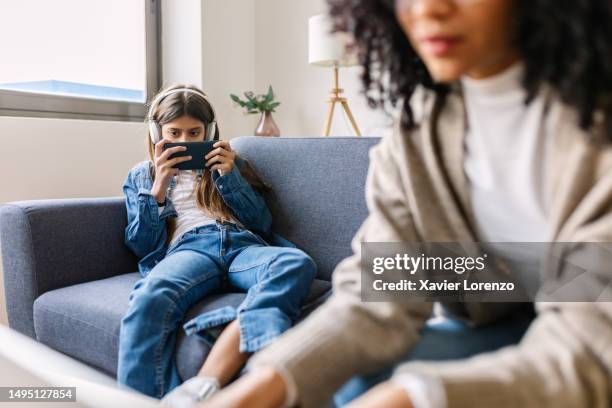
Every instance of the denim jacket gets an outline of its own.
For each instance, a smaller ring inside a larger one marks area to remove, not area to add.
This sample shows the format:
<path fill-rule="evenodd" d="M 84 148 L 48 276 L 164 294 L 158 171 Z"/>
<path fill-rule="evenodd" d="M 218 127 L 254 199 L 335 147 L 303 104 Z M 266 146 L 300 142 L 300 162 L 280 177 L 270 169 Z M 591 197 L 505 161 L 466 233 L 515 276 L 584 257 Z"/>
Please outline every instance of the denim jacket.
<path fill-rule="evenodd" d="M 139 163 L 130 170 L 123 186 L 126 202 L 128 223 L 125 230 L 124 242 L 139 259 L 138 266 L 140 272 L 143 277 L 147 275 L 154 266 L 164 258 L 168 249 L 166 243 L 167 238 L 166 217 L 177 217 L 177 213 L 170 198 L 166 195 L 166 205 L 159 214 L 157 202 L 151 192 L 153 181 L 151 176 L 153 165 L 152 161 L 144 161 Z M 213 182 L 225 202 L 245 228 L 258 235 L 272 246 L 293 247 L 296 245 L 271 231 L 272 217 L 263 197 L 255 191 L 241 175 L 239 170 L 245 163 L 243 159 L 236 157 L 232 170 L 222 176 L 216 171 L 211 172 Z M 169 189 L 173 189 L 176 184 L 176 175 L 171 180 Z"/>

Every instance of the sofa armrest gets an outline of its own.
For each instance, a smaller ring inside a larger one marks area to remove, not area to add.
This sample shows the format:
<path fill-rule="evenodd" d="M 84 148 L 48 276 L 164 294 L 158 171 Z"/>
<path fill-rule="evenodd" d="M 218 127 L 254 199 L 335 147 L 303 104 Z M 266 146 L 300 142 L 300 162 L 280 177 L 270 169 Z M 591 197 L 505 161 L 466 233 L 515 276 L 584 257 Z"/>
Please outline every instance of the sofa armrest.
<path fill-rule="evenodd" d="M 124 231 L 127 220 L 124 199 L 119 197 L 108 198 L 35 200 L 6 203 L 0 207 L 0 243 L 9 326 L 31 337 L 35 337 L 33 322 L 33 304 L 36 298 L 47 291 L 76 284 L 109 277 L 138 270 L 136 258 L 123 243 Z"/>

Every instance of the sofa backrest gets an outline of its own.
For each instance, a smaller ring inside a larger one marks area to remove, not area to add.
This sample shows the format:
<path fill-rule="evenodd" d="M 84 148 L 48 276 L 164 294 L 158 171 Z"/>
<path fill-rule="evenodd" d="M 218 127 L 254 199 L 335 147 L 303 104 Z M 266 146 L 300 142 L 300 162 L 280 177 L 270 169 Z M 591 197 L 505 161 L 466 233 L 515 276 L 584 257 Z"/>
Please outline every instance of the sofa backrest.
<path fill-rule="evenodd" d="M 245 136 L 231 140 L 231 146 L 241 157 L 247 159 L 260 177 L 272 186 L 272 191 L 266 198 L 274 218 L 273 229 L 305 251 L 317 262 L 320 278 L 329 280 L 336 265 L 351 253 L 350 241 L 367 215 L 364 191 L 365 182 L 369 161 L 368 153 L 370 148 L 379 142 L 380 138 L 367 137 L 287 138 Z"/>

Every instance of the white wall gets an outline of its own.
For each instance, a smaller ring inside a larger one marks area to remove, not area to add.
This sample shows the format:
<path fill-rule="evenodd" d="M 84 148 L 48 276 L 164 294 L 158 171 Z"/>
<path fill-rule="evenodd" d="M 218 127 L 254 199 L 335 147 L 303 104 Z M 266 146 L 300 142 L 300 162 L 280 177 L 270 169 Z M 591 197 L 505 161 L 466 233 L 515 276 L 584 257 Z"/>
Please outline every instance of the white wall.
<path fill-rule="evenodd" d="M 322 132 L 328 108 L 326 101 L 333 86 L 333 69 L 308 65 L 308 17 L 327 12 L 326 0 L 257 0 L 256 17 L 256 54 L 255 61 L 256 87 L 259 92 L 264 92 L 271 83 L 281 103 L 275 115 L 283 136 L 319 136 Z M 388 123 L 386 116 L 372 110 L 366 105 L 365 98 L 360 94 L 361 86 L 359 77 L 360 67 L 340 69 L 340 87 L 344 89 L 354 116 L 363 135 L 381 136 Z M 337 105 L 331 135 L 342 136 L 354 135 L 347 119 L 342 111 L 341 106 Z"/>
<path fill-rule="evenodd" d="M 224 137 L 231 138 L 241 135 L 252 134 L 258 121 L 258 115 L 245 115 L 229 98 L 230 93 L 241 95 L 243 91 L 251 90 L 257 93 L 264 93 L 271 84 L 281 104 L 273 115 L 283 137 L 308 136 L 319 136 L 322 132 L 328 106 L 326 102 L 333 84 L 333 73 L 331 69 L 309 66 L 308 61 L 308 17 L 326 12 L 327 8 L 325 0 L 228 0 L 221 2 L 217 0 L 204 0 L 202 9 L 203 31 L 203 88 L 212 98 L 216 107 Z M 360 68 L 347 68 L 340 71 L 340 85 L 343 89 L 363 135 L 380 136 L 388 127 L 389 118 L 368 108 L 361 93 Z M 353 134 L 340 106 L 337 105 L 331 135 L 344 136 Z"/>
<path fill-rule="evenodd" d="M 237 94 L 244 90 L 252 89 L 255 85 L 255 53 L 256 47 L 255 26 L 259 23 L 255 21 L 255 0 L 204 0 L 202 11 L 202 33 L 203 67 L 202 72 L 203 88 L 212 100 L 216 110 L 221 138 L 229 139 L 242 135 L 252 135 L 256 124 L 256 119 L 252 116 L 244 116 L 239 108 L 235 107 L 229 96 L 232 93 Z"/>
<path fill-rule="evenodd" d="M 221 138 L 229 139 L 242 135 L 252 134 L 255 127 L 257 118 L 243 115 L 234 105 L 229 97 L 229 93 L 239 93 L 243 90 L 253 89 L 255 85 L 255 51 L 256 47 L 255 32 L 255 0 L 181 0 L 181 2 L 167 1 L 162 2 L 163 59 L 164 84 L 175 82 L 191 83 L 201 87 L 215 106 Z"/>
<path fill-rule="evenodd" d="M 0 134 L 2 138 L 1 152 L 3 158 L 0 162 L 0 174 L 10 175 L 3 178 L 0 190 L 0 202 L 31 199 L 79 197 L 92 197 L 120 195 L 122 183 L 131 165 L 145 158 L 145 127 L 143 123 L 132 123 L 78 120 L 31 118 L 0 117 Z"/>
<path fill-rule="evenodd" d="M 203 42 L 202 29 L 202 2 L 198 0 L 162 0 L 161 6 L 162 58 L 162 73 L 164 85 L 174 82 L 190 83 L 202 87 L 202 46 Z"/>

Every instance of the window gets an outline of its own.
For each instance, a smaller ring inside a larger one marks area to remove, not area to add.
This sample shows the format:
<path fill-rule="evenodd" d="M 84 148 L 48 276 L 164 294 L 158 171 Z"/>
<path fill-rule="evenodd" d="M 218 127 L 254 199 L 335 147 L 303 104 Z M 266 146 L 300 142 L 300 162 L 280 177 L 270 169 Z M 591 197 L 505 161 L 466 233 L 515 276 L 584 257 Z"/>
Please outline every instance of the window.
<path fill-rule="evenodd" d="M 5 0 L 0 3 L 0 52 L 2 60 L 0 67 L 0 115 L 142 121 L 145 114 L 144 102 L 159 88 L 158 34 L 159 30 L 159 0 Z"/>

